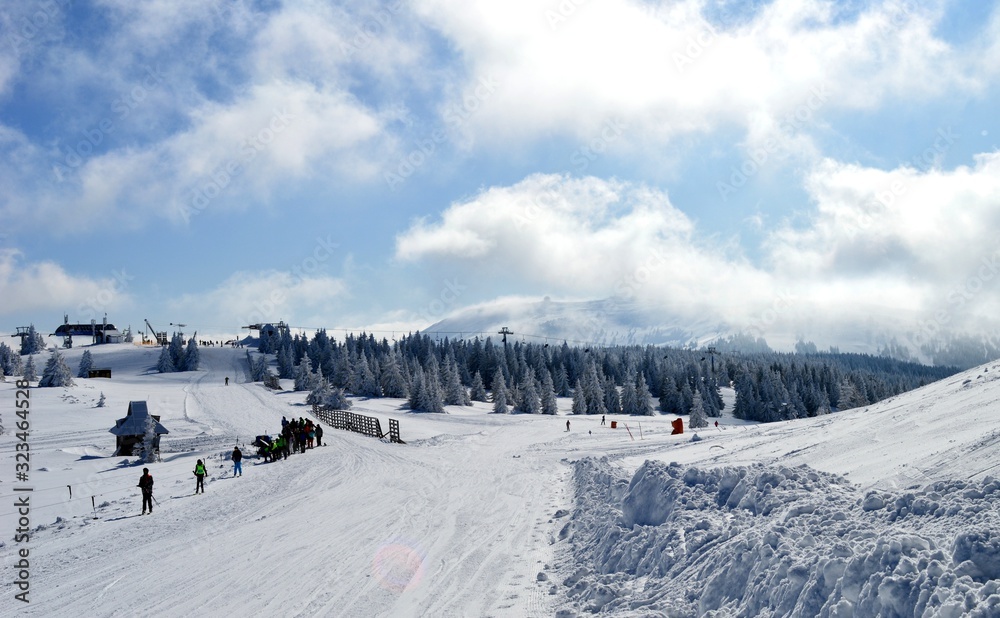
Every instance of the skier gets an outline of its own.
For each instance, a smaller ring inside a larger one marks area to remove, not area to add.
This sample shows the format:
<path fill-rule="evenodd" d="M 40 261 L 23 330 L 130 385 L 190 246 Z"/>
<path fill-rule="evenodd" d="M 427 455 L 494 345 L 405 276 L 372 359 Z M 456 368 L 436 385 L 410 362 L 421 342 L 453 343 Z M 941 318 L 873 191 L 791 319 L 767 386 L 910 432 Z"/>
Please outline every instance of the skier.
<path fill-rule="evenodd" d="M 207 473 L 206 469 L 201 459 L 198 459 L 194 470 L 194 474 L 197 480 L 196 485 L 196 494 L 200 492 L 204 494 L 204 478 Z"/>
<path fill-rule="evenodd" d="M 233 476 L 241 476 L 242 474 L 241 459 L 242 461 L 242 454 L 240 450 L 237 445 L 234 449 L 232 455 L 232 459 L 234 463 L 234 467 Z"/>
<path fill-rule="evenodd" d="M 605 425 L 605 417 L 606 416 L 602 415 L 601 423 L 600 423 L 602 426 Z"/>
<path fill-rule="evenodd" d="M 152 500 L 153 478 L 149 473 L 148 468 L 143 468 L 143 474 L 140 478 L 139 482 L 137 486 L 141 489 L 143 505 L 142 515 L 147 514 L 147 504 L 148 506 L 148 511 L 151 515 L 152 509 Z"/>
<path fill-rule="evenodd" d="M 568 419 L 566 422 L 566 430 L 567 432 L 570 431 L 570 422 Z"/>
<path fill-rule="evenodd" d="M 229 378 L 227 375 L 225 378 L 225 385 L 228 386 L 229 382 Z"/>
<path fill-rule="evenodd" d="M 315 427 L 316 445 L 317 447 L 322 446 L 322 442 L 323 430 L 319 422 L 317 422 Z"/>

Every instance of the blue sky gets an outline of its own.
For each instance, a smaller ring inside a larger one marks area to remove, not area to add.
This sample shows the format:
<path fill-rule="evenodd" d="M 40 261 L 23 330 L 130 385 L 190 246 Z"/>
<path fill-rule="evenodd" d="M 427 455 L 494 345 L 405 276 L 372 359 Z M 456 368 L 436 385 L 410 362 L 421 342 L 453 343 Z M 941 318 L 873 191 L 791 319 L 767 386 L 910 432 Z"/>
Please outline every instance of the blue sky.
<path fill-rule="evenodd" d="M 117 325 L 184 322 L 204 332 L 232 332 L 249 321 L 280 319 L 298 327 L 418 329 L 461 309 L 510 297 L 588 300 L 623 295 L 680 319 L 711 316 L 738 327 L 801 333 L 846 332 L 882 319 L 917 334 L 939 330 L 994 332 L 1000 300 L 992 261 L 1000 252 L 1000 128 L 997 121 L 1000 68 L 1000 8 L 996 2 L 642 1 L 637 0 L 340 2 L 52 1 L 3 4 L 0 19 L 0 325 L 54 328 L 65 313 L 82 322 L 106 313 Z"/>

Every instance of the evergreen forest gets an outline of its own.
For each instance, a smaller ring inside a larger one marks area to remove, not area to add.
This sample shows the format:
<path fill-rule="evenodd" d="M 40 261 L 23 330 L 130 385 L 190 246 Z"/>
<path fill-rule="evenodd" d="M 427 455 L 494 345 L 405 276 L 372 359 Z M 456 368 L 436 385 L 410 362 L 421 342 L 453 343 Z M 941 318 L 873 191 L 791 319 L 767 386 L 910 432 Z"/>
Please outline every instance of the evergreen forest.
<path fill-rule="evenodd" d="M 493 402 L 495 412 L 556 414 L 555 397 L 572 398 L 573 414 L 688 415 L 697 401 L 705 417 L 719 417 L 723 404 L 720 387 L 733 387 L 736 397 L 733 414 L 740 419 L 768 422 L 815 416 L 867 405 L 957 373 L 953 367 L 933 367 L 882 356 L 833 353 L 782 353 L 764 350 L 748 353 L 729 349 L 712 355 L 703 349 L 679 349 L 654 346 L 589 347 L 519 341 L 503 345 L 490 338 L 472 340 L 439 338 L 415 332 L 392 342 L 366 334 L 348 334 L 339 342 L 320 329 L 310 338 L 285 331 L 260 340 L 257 356 L 247 353 L 252 380 L 268 383 L 291 378 L 297 391 L 312 391 L 310 401 L 337 407 L 349 405 L 344 396 L 406 398 L 412 411 L 444 412 L 443 405 L 470 405 L 472 401 Z"/>

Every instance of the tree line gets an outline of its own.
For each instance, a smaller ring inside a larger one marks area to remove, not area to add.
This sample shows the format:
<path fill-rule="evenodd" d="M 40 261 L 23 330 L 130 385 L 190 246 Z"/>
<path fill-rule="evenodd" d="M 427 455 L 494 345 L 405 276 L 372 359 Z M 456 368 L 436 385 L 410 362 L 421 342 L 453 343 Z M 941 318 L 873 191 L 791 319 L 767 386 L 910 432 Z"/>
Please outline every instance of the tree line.
<path fill-rule="evenodd" d="M 805 354 L 778 353 L 765 350 L 749 353 L 728 349 L 716 358 L 702 350 L 641 346 L 583 347 L 554 344 L 516 342 L 506 345 L 487 339 L 438 339 L 422 333 L 409 334 L 393 342 L 362 333 L 336 341 L 321 329 L 310 338 L 286 331 L 260 339 L 257 357 L 247 355 L 252 380 L 291 379 L 297 391 L 310 391 L 309 402 L 342 407 L 349 405 L 345 396 L 405 398 L 413 411 L 444 412 L 444 405 L 471 405 L 472 401 L 492 402 L 495 412 L 556 414 L 556 397 L 572 398 L 573 414 L 687 415 L 697 404 L 696 414 L 709 418 L 720 416 L 723 405 L 720 387 L 732 387 L 736 392 L 735 417 L 766 422 L 808 417 L 869 404 L 954 374 L 955 368 L 926 366 L 872 355 L 827 353 Z"/>

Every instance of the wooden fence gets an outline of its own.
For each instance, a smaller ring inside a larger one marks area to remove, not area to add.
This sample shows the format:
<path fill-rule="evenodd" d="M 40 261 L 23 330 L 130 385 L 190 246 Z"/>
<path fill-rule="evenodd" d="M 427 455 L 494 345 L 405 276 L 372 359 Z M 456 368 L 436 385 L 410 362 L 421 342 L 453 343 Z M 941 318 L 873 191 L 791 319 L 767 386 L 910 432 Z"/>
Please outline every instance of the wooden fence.
<path fill-rule="evenodd" d="M 381 439 L 388 438 L 390 442 L 404 444 L 400 437 L 399 421 L 395 419 L 389 419 L 389 433 L 382 433 L 379 418 L 366 416 L 347 411 L 328 408 L 313 404 L 313 415 L 332 428 L 346 430 Z"/>

